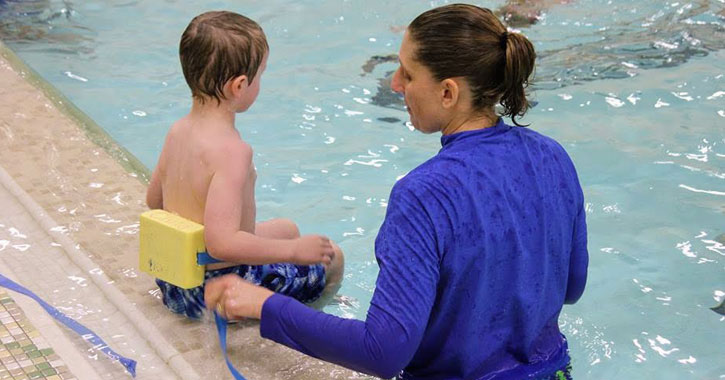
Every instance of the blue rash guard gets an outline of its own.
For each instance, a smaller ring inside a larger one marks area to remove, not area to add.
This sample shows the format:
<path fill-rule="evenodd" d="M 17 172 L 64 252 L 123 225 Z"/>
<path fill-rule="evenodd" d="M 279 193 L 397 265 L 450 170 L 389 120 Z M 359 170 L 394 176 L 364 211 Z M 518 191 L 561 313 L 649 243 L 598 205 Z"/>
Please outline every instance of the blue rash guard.
<path fill-rule="evenodd" d="M 339 318 L 309 308 L 291 298 L 275 294 L 262 306 L 261 335 L 311 356 L 384 378 L 397 376 L 402 379 L 533 379 L 549 376 L 569 363 L 566 339 L 558 329 L 558 317 L 563 304 L 576 302 L 584 290 L 588 261 L 583 194 L 573 164 L 563 148 L 555 141 L 529 129 L 509 126 L 500 121 L 494 127 L 442 136 L 442 148 L 438 154 L 409 173 L 393 187 L 385 219 L 375 242 L 375 253 L 380 268 L 375 290 L 365 321 Z"/>

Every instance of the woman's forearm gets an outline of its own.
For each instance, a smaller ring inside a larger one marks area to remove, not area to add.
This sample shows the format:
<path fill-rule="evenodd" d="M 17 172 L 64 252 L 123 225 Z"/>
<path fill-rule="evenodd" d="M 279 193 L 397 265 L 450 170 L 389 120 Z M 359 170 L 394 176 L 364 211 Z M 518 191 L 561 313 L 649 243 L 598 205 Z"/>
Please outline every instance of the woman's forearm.
<path fill-rule="evenodd" d="M 260 330 L 262 336 L 311 356 L 358 371 L 383 378 L 390 378 L 398 374 L 411 359 L 422 337 L 422 331 L 419 335 L 405 330 L 401 324 L 384 311 L 372 305 L 365 322 L 359 320 L 339 318 L 310 308 L 291 298 L 276 294 L 267 299 L 263 306 Z"/>

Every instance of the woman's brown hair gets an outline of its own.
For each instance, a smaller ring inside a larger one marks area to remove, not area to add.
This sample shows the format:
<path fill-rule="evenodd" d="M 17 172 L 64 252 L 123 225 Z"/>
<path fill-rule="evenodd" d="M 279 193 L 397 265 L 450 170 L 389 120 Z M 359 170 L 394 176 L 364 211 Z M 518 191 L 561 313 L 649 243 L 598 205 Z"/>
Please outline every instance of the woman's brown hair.
<path fill-rule="evenodd" d="M 509 116 L 514 124 L 521 126 L 516 120 L 517 116 L 523 116 L 530 107 L 525 91 L 535 64 L 535 51 L 530 41 L 522 34 L 509 32 L 500 20 L 488 9 L 466 4 L 453 4 L 432 9 L 418 16 L 408 28 L 411 38 L 417 46 L 415 59 L 431 70 L 437 80 L 455 77 L 464 77 L 473 92 L 473 107 L 479 110 L 492 107 L 498 102 L 504 107 L 503 116 Z"/>

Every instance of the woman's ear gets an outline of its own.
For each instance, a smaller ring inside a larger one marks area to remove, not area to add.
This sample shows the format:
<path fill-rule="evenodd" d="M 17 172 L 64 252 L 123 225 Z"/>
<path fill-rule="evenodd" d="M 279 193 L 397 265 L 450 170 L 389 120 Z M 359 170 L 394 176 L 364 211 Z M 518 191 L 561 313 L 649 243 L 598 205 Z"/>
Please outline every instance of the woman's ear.
<path fill-rule="evenodd" d="M 441 88 L 442 94 L 441 103 L 444 109 L 451 109 L 455 107 L 459 101 L 460 95 L 460 85 L 453 79 L 449 78 L 441 81 Z"/>

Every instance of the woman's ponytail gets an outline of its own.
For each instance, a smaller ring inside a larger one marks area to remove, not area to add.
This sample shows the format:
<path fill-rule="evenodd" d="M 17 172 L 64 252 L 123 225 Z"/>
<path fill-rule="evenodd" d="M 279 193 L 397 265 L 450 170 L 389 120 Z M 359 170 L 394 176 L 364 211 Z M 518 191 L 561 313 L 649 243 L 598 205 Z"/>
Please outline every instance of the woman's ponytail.
<path fill-rule="evenodd" d="M 515 119 L 524 115 L 530 107 L 530 105 L 526 97 L 526 89 L 529 83 L 529 78 L 534 68 L 535 58 L 535 52 L 532 44 L 524 35 L 517 33 L 512 33 L 504 32 L 501 39 L 506 41 L 501 45 L 505 45 L 505 54 L 503 62 L 504 68 L 502 82 L 502 92 L 500 102 L 504 109 L 503 116 L 509 116 L 514 124 L 521 126 Z"/>

